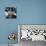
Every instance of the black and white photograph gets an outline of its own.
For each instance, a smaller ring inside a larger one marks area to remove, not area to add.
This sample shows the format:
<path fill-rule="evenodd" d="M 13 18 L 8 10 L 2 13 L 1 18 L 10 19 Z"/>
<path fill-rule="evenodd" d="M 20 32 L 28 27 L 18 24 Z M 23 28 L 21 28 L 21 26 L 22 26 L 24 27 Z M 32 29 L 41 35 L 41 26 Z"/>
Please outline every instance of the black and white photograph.
<path fill-rule="evenodd" d="M 16 8 L 14 7 L 6 7 L 5 10 L 5 15 L 6 19 L 12 18 L 13 20 L 15 17 L 15 20 L 17 16 L 16 15 Z"/>
<path fill-rule="evenodd" d="M 18 24 L 18 30 L 19 36 L 18 34 L 20 46 L 31 46 L 33 44 L 37 44 L 37 46 L 39 42 L 39 44 L 45 42 L 46 42 L 46 25 L 29 25 L 23 24 L 25 25 L 20 24 L 19 26 Z"/>

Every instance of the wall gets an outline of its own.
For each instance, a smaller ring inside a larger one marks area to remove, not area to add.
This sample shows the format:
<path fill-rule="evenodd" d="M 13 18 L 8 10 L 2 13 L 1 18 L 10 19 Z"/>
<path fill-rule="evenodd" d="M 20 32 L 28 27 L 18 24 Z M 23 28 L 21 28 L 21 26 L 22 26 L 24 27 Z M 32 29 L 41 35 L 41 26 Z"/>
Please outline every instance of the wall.
<path fill-rule="evenodd" d="M 7 37 L 10 31 L 11 32 L 16 32 L 17 35 L 18 30 L 17 29 L 17 25 L 20 24 L 46 24 L 46 0 L 0 0 L 0 44 L 5 44 L 6 43 L 7 45 L 8 41 Z M 17 19 L 5 19 L 4 10 L 6 6 L 16 6 L 17 10 Z M 17 43 L 17 38 L 16 41 Z"/>

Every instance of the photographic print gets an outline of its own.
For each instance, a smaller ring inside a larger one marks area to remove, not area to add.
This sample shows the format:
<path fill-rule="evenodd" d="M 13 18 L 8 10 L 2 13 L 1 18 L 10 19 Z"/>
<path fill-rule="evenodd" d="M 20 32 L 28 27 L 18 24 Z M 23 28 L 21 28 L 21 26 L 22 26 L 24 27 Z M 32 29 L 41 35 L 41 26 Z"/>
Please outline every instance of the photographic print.
<path fill-rule="evenodd" d="M 18 25 L 18 32 L 19 36 L 18 34 L 20 45 L 21 46 L 23 46 L 28 44 L 30 46 L 32 42 L 37 42 L 37 43 L 41 41 L 42 42 L 44 42 L 45 41 L 46 43 L 46 25 L 28 25 L 24 24 L 26 25 Z"/>
<path fill-rule="evenodd" d="M 16 8 L 14 7 L 5 7 L 5 15 L 6 19 L 12 18 L 13 20 L 15 18 L 16 20 Z"/>

